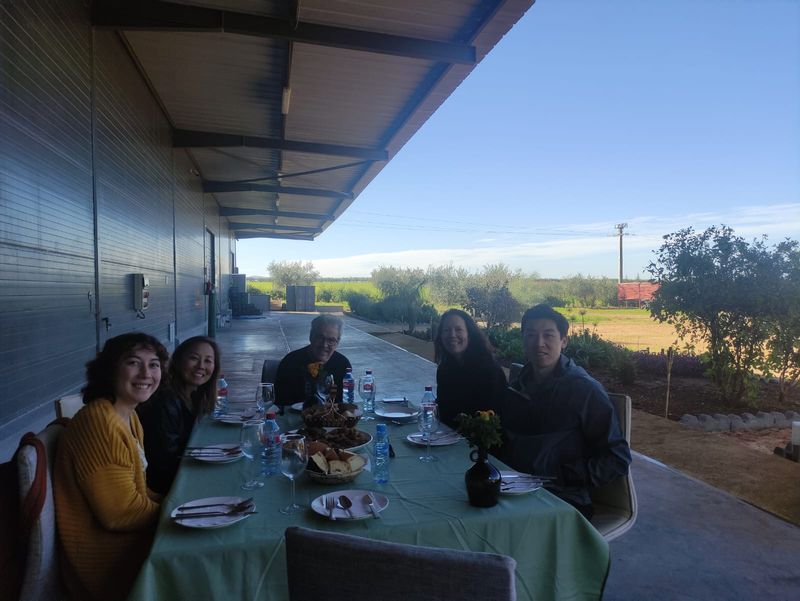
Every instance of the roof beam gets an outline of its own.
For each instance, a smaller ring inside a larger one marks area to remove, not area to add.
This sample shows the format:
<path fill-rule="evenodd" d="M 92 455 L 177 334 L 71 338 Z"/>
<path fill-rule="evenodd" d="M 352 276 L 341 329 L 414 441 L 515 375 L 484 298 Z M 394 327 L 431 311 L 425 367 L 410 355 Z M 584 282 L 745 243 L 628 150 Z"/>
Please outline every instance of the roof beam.
<path fill-rule="evenodd" d="M 234 222 L 229 222 L 229 228 L 234 231 L 241 230 L 259 230 L 263 229 L 270 230 L 288 231 L 299 232 L 318 233 L 322 232 L 322 227 L 317 227 L 295 226 L 250 223 Z"/>
<path fill-rule="evenodd" d="M 340 199 L 345 198 L 353 199 L 352 193 L 313 188 L 297 187 L 287 187 L 276 185 L 250 183 L 247 182 L 207 180 L 203 182 L 203 191 L 207 193 L 242 192 L 270 192 L 282 194 L 309 196 Z"/>
<path fill-rule="evenodd" d="M 321 214 L 263 209 L 237 208 L 233 207 L 220 207 L 219 214 L 224 217 L 235 216 L 267 216 L 284 218 L 305 219 L 323 221 L 331 220 L 332 216 L 325 214 Z"/>
<path fill-rule="evenodd" d="M 349 157 L 374 161 L 388 161 L 388 153 L 385 149 L 357 147 L 333 144 L 287 140 L 274 138 L 176 129 L 173 133 L 173 148 L 225 147 L 244 147 L 261 148 L 318 154 Z"/>
<path fill-rule="evenodd" d="M 263 233 L 245 232 L 236 232 L 235 236 L 238 239 L 269 238 L 274 239 L 283 239 L 305 241 L 313 241 L 313 235 L 304 235 L 282 234 Z"/>
<path fill-rule="evenodd" d="M 176 31 L 221 32 L 281 39 L 286 41 L 312 44 L 455 64 L 476 65 L 476 51 L 473 46 L 302 22 L 293 22 L 289 20 L 262 15 L 228 11 L 166 2 L 140 0 L 134 3 L 124 0 L 93 1 L 92 25 L 97 28 L 152 31 Z"/>

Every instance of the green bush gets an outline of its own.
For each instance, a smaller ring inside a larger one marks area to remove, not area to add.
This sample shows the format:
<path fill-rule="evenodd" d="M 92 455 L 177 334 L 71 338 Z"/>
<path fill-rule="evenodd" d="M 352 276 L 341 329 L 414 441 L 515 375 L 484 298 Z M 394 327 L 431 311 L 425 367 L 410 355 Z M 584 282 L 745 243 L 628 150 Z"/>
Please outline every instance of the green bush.
<path fill-rule="evenodd" d="M 495 349 L 497 356 L 501 363 L 508 364 L 516 362 L 521 363 L 525 362 L 521 332 L 520 328 L 513 328 L 506 330 L 502 328 L 494 328 L 486 332 L 490 342 Z"/>
<path fill-rule="evenodd" d="M 608 370 L 624 384 L 632 384 L 636 377 L 636 364 L 633 352 L 621 346 L 602 338 L 595 332 L 585 329 L 571 336 L 565 349 L 564 354 L 574 359 L 577 364 L 589 370 L 594 369 L 601 369 Z"/>

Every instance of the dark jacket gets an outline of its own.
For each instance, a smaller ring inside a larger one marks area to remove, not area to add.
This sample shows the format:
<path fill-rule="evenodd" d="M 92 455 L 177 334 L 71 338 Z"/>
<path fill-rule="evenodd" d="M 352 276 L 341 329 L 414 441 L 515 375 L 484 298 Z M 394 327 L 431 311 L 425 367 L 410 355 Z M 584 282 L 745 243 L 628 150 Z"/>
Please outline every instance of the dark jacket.
<path fill-rule="evenodd" d="M 512 382 L 501 404 L 500 411 L 507 442 L 501 452 L 502 459 L 517 470 L 557 478 L 552 491 L 576 505 L 591 506 L 589 489 L 614 480 L 618 476 L 627 474 L 631 458 L 629 447 L 620 428 L 616 412 L 603 387 L 572 360 L 563 355 L 552 375 L 540 383 L 533 382 L 531 364 L 526 364 L 516 381 Z"/>
<path fill-rule="evenodd" d="M 307 368 L 312 361 L 309 355 L 309 347 L 307 346 L 289 353 L 282 359 L 277 369 L 275 380 L 276 403 L 281 406 L 312 400 L 316 392 L 316 382 L 311 378 Z M 342 382 L 346 369 L 351 367 L 349 360 L 336 350 L 323 367 L 326 373 L 333 375 L 334 382 L 337 387 L 337 402 L 342 403 Z"/>
<path fill-rule="evenodd" d="M 455 417 L 462 412 L 471 415 L 476 411 L 491 409 L 496 411 L 498 402 L 503 397 L 507 384 L 505 374 L 497 362 L 474 364 L 467 363 L 461 364 L 452 359 L 444 359 L 437 369 L 437 402 L 439 409 L 440 420 L 450 426 L 455 427 Z"/>
<path fill-rule="evenodd" d="M 196 420 L 195 416 L 175 393 L 168 390 L 161 390 L 150 399 L 136 408 L 144 433 L 144 449 L 148 464 L 146 472 L 147 485 L 151 490 L 163 494 L 167 493 L 173 481 Z"/>

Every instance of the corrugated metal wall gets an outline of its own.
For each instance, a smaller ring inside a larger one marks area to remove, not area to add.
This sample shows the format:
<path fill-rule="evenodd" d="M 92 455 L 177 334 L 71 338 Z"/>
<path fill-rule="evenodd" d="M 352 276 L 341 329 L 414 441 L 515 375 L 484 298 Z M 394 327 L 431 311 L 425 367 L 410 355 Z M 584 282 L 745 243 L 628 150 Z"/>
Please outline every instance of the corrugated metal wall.
<path fill-rule="evenodd" d="M 212 197 L 202 195 L 199 178 L 190 173 L 191 164 L 184 151 L 172 151 L 170 126 L 116 33 L 91 30 L 87 9 L 80 0 L 0 3 L 0 382 L 0 461 L 23 429 L 34 429 L 53 417 L 52 400 L 65 393 L 77 391 L 83 382 L 85 364 L 108 337 L 134 330 L 150 332 L 171 348 L 170 324 L 175 324 L 178 341 L 206 331 L 207 315 L 203 268 L 205 227 L 215 232 L 218 287 L 226 278 L 233 239 Z M 150 306 L 141 320 L 133 309 L 133 273 L 143 273 L 150 280 Z M 227 310 L 227 295 L 219 295 L 222 308 Z M 95 245 L 95 197 L 97 213 L 97 249 Z"/>

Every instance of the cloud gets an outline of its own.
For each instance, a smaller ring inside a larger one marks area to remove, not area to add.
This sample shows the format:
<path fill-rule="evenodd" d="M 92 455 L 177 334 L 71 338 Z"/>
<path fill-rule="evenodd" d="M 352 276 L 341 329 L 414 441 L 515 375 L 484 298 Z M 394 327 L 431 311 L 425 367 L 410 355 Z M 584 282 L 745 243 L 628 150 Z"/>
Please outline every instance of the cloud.
<path fill-rule="evenodd" d="M 535 241 L 529 241 L 524 233 L 465 241 L 447 248 L 412 248 L 398 251 L 364 253 L 338 257 L 311 257 L 312 261 L 323 277 L 368 277 L 372 270 L 382 265 L 426 268 L 430 265 L 446 265 L 451 263 L 475 271 L 487 264 L 502 262 L 528 273 L 535 272 L 544 277 L 562 277 L 577 273 L 596 276 L 616 277 L 618 269 L 618 238 L 612 234 L 616 222 L 610 221 L 569 225 L 569 231 L 577 232 L 575 236 L 544 240 L 538 234 Z M 754 238 L 767 234 L 770 242 L 776 242 L 786 237 L 797 238 L 800 231 L 800 204 L 780 204 L 767 206 L 748 206 L 733 208 L 726 212 L 698 212 L 688 215 L 631 217 L 626 220 L 629 226 L 623 239 L 624 277 L 646 276 L 646 266 L 653 258 L 653 252 L 662 244 L 664 235 L 690 226 L 699 232 L 712 225 L 724 224 L 733 228 L 736 234 L 746 238 Z"/>

